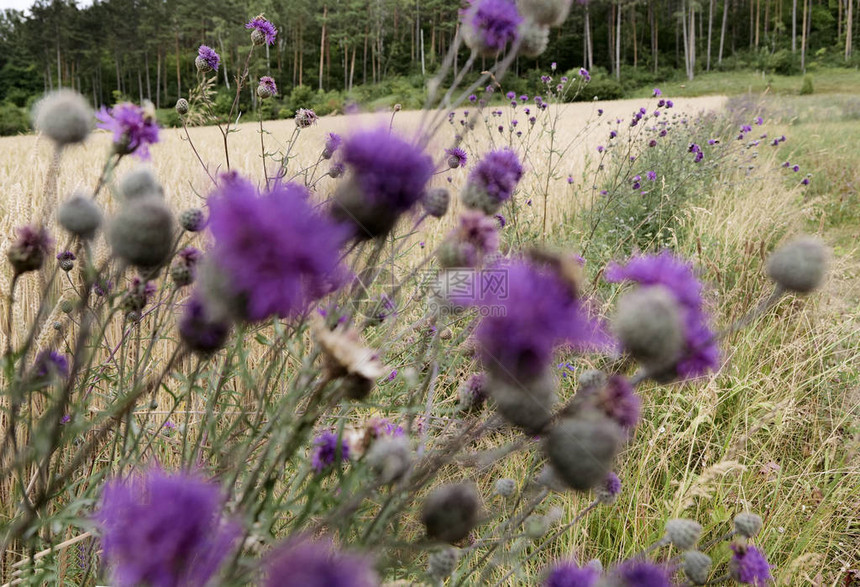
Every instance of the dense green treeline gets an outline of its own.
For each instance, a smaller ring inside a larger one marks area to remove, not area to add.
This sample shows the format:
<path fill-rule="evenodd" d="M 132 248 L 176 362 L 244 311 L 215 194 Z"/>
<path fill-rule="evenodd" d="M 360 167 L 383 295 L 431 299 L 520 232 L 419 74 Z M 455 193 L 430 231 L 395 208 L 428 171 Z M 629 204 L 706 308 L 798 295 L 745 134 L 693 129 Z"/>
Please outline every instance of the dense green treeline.
<path fill-rule="evenodd" d="M 0 14 L 0 104 L 22 108 L 41 92 L 59 87 L 75 87 L 96 105 L 110 104 L 122 97 L 134 100 L 150 99 L 158 108 L 168 108 L 198 82 L 194 62 L 199 44 L 211 45 L 223 58 L 216 86 L 225 103 L 250 48 L 249 33 L 242 25 L 261 12 L 279 28 L 278 42 L 252 61 L 252 75 L 272 75 L 287 98 L 276 103 L 288 109 L 297 98 L 312 94 L 317 103 L 336 109 L 346 95 L 363 102 L 390 95 L 405 100 L 420 93 L 426 78 L 438 68 L 457 31 L 458 3 L 441 0 L 258 0 L 252 3 L 235 0 L 102 0 L 89 7 L 78 7 L 74 0 L 38 0 L 28 14 L 10 10 Z M 563 71 L 584 66 L 593 72 L 602 97 L 618 97 L 624 89 L 683 76 L 689 79 L 704 70 L 750 68 L 784 74 L 800 72 L 814 62 L 854 64 L 852 41 L 858 13 L 851 0 L 631 0 L 577 2 L 563 26 L 553 30 L 548 50 L 537 60 L 519 59 L 516 66 L 521 78 L 529 71 L 547 71 L 552 61 Z M 257 106 L 249 89 L 246 107 Z M 468 57 L 464 47 L 459 62 Z"/>

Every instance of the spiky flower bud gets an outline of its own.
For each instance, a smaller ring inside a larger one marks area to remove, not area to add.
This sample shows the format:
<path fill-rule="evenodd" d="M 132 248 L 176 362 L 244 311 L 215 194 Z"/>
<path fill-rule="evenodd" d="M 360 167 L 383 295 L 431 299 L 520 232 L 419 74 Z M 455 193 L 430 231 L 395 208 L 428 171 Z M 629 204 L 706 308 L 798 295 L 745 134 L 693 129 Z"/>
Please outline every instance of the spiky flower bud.
<path fill-rule="evenodd" d="M 381 481 L 387 485 L 403 477 L 410 469 L 412 462 L 412 456 L 408 439 L 404 436 L 385 436 L 374 441 L 370 449 L 365 456 L 369 465 L 379 476 Z"/>
<path fill-rule="evenodd" d="M 513 479 L 505 478 L 501 478 L 496 481 L 495 486 L 495 493 L 502 497 L 506 498 L 511 496 L 515 493 L 516 489 L 516 483 Z"/>
<path fill-rule="evenodd" d="M 7 249 L 7 256 L 16 276 L 41 268 L 48 253 L 48 249 L 53 242 L 45 228 L 41 226 L 28 226 L 19 227 L 16 231 L 19 238 Z"/>
<path fill-rule="evenodd" d="M 819 239 L 812 237 L 801 237 L 782 246 L 773 253 L 767 262 L 767 273 L 777 284 L 787 290 L 799 293 L 808 293 L 818 288 L 822 282 L 826 273 L 829 257 L 828 249 Z"/>
<path fill-rule="evenodd" d="M 142 198 L 155 196 L 160 197 L 164 197 L 164 191 L 162 186 L 149 166 L 141 165 L 129 172 L 120 180 L 119 187 L 119 194 L 127 201 Z"/>
<path fill-rule="evenodd" d="M 521 25 L 520 34 L 522 39 L 520 44 L 519 53 L 525 57 L 534 58 L 539 56 L 546 51 L 549 41 L 549 26 L 539 24 L 529 19 Z"/>
<path fill-rule="evenodd" d="M 259 98 L 264 99 L 271 98 L 272 94 L 270 90 L 267 86 L 261 84 L 257 86 L 256 93 Z"/>
<path fill-rule="evenodd" d="M 198 56 L 195 60 L 195 65 L 198 72 L 203 73 L 207 73 L 213 71 L 213 69 L 209 62 L 201 56 Z"/>
<path fill-rule="evenodd" d="M 695 585 L 702 585 L 707 582 L 712 564 L 711 558 L 707 555 L 697 550 L 689 550 L 683 553 L 683 571 L 687 578 Z"/>
<path fill-rule="evenodd" d="M 753 513 L 744 512 L 737 515 L 734 519 L 734 528 L 736 533 L 748 539 L 756 536 L 760 531 L 763 525 L 761 517 Z"/>
<path fill-rule="evenodd" d="M 684 341 L 684 331 L 676 299 L 662 285 L 638 289 L 625 295 L 619 301 L 613 327 L 616 335 L 628 352 L 647 367 L 657 370 L 661 370 L 673 365 L 680 355 Z"/>
<path fill-rule="evenodd" d="M 557 475 L 572 489 L 582 491 L 590 489 L 602 482 L 611 471 L 613 460 L 623 441 L 623 432 L 617 424 L 608 418 L 595 412 L 588 412 L 577 417 L 561 419 L 548 433 L 544 442 L 544 450 Z"/>
<path fill-rule="evenodd" d="M 253 45 L 258 46 L 263 46 L 266 42 L 266 33 L 259 29 L 254 29 L 251 34 L 251 40 Z"/>
<path fill-rule="evenodd" d="M 452 547 L 444 547 L 443 549 L 432 552 L 428 558 L 427 574 L 433 579 L 437 581 L 442 581 L 451 575 L 455 569 L 459 558 L 459 549 Z"/>
<path fill-rule="evenodd" d="M 550 523 L 545 516 L 533 514 L 533 515 L 528 516 L 524 522 L 524 526 L 525 534 L 530 538 L 535 540 L 540 538 L 546 534 L 549 529 Z"/>
<path fill-rule="evenodd" d="M 433 490 L 426 499 L 422 507 L 421 520 L 425 527 L 429 538 L 446 542 L 455 542 L 466 537 L 478 521 L 479 515 L 480 501 L 478 493 L 474 485 L 470 483 L 461 483 L 443 485 Z"/>
<path fill-rule="evenodd" d="M 206 220 L 203 211 L 198 208 L 191 208 L 183 211 L 179 216 L 179 225 L 185 230 L 189 232 L 199 232 L 206 226 Z"/>
<path fill-rule="evenodd" d="M 122 208 L 109 225 L 107 237 L 114 255 L 133 265 L 146 269 L 157 268 L 164 264 L 170 253 L 172 246 L 174 223 L 173 215 L 160 198 L 144 198 L 130 201 Z"/>
<path fill-rule="evenodd" d="M 552 408 L 556 400 L 555 385 L 551 376 L 547 374 L 527 382 L 510 382 L 505 379 L 497 377 L 491 377 L 487 384 L 487 388 L 498 412 L 510 423 L 521 428 L 529 434 L 539 434 L 551 419 L 552 415 Z"/>
<path fill-rule="evenodd" d="M 228 321 L 213 317 L 207 309 L 199 299 L 192 297 L 187 306 L 183 315 L 179 321 L 179 332 L 182 340 L 189 349 L 208 357 L 223 347 L 229 335 L 231 326 Z"/>
<path fill-rule="evenodd" d="M 180 115 L 184 115 L 188 113 L 189 109 L 189 105 L 188 101 L 184 98 L 179 98 L 176 103 L 175 108 L 176 112 Z"/>
<path fill-rule="evenodd" d="M 181 287 L 189 285 L 193 283 L 194 277 L 191 268 L 185 263 L 177 261 L 170 266 L 169 273 L 170 277 L 177 286 Z"/>
<path fill-rule="evenodd" d="M 73 301 L 69 300 L 63 300 L 60 304 L 60 309 L 63 313 L 68 314 L 72 313 L 75 309 L 75 305 Z"/>
<path fill-rule="evenodd" d="M 34 126 L 37 130 L 54 141 L 59 148 L 71 144 L 82 142 L 87 138 L 93 126 L 94 114 L 85 98 L 75 91 L 63 89 L 49 94 L 37 103 L 34 107 L 32 115 Z"/>
<path fill-rule="evenodd" d="M 82 194 L 76 194 L 58 206 L 57 220 L 63 228 L 74 235 L 86 240 L 92 239 L 103 220 L 102 211 L 90 196 Z"/>
<path fill-rule="evenodd" d="M 295 123 L 298 128 L 302 129 L 310 127 L 318 121 L 318 117 L 314 111 L 310 109 L 300 108 L 295 115 Z"/>
<path fill-rule="evenodd" d="M 526 17 L 541 25 L 556 27 L 561 25 L 566 19 L 569 13 L 572 2 L 571 0 L 518 0 L 517 5 L 521 13 Z"/>
<path fill-rule="evenodd" d="M 67 272 L 71 271 L 74 267 L 74 261 L 76 260 L 76 256 L 70 251 L 65 251 L 57 254 L 57 258 L 59 266 L 63 271 Z"/>
<path fill-rule="evenodd" d="M 439 218 L 443 217 L 447 212 L 450 202 L 450 194 L 448 190 L 444 188 L 434 188 L 427 191 L 425 195 L 422 199 L 422 204 L 426 213 L 434 217 Z"/>
<path fill-rule="evenodd" d="M 478 373 L 471 376 L 458 387 L 458 396 L 460 409 L 464 411 L 475 410 L 483 406 L 487 397 L 487 377 L 485 373 Z"/>
<path fill-rule="evenodd" d="M 671 542 L 675 546 L 681 550 L 688 550 L 693 548 L 701 535 L 702 527 L 699 523 L 689 519 L 672 519 L 667 522 L 665 528 L 666 536 Z"/>

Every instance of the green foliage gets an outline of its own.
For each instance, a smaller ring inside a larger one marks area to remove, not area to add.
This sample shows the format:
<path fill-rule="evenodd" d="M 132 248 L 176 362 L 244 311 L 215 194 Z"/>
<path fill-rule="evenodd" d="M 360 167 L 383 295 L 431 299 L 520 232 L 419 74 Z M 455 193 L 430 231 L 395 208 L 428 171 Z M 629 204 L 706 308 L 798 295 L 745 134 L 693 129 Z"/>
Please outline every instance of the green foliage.
<path fill-rule="evenodd" d="M 290 110 L 294 112 L 301 108 L 312 108 L 315 100 L 315 93 L 310 87 L 302 85 L 294 87 L 291 92 L 287 103 Z"/>
<path fill-rule="evenodd" d="M 800 91 L 800 95 L 810 95 L 814 93 L 813 80 L 812 75 L 808 74 L 803 77 L 802 85 Z"/>
<path fill-rule="evenodd" d="M 596 76 L 592 74 L 592 80 L 582 90 L 576 97 L 576 101 L 609 100 L 621 99 L 626 95 L 621 84 L 615 79 L 605 75 Z"/>
<path fill-rule="evenodd" d="M 26 110 L 13 103 L 7 102 L 3 102 L 0 106 L 0 136 L 19 134 L 28 132 L 30 128 L 29 118 Z"/>

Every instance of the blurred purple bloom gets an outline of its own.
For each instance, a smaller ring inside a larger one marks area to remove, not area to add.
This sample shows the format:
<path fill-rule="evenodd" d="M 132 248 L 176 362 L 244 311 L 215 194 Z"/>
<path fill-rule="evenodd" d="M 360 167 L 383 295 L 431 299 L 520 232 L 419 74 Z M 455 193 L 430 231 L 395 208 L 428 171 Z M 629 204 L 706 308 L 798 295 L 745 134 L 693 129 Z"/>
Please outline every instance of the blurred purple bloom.
<path fill-rule="evenodd" d="M 615 283 L 625 280 L 635 281 L 642 286 L 663 285 L 677 300 L 682 311 L 682 317 L 685 329 L 686 348 L 676 367 L 677 375 L 684 379 L 697 377 L 717 368 L 719 363 L 719 352 L 714 335 L 708 324 L 708 319 L 703 307 L 702 292 L 702 285 L 696 277 L 692 265 L 688 262 L 676 257 L 669 250 L 656 255 L 642 255 L 633 257 L 623 266 L 613 264 L 608 267 L 605 274 L 607 281 Z"/>
<path fill-rule="evenodd" d="M 657 175 L 655 171 L 650 171 L 646 172 L 646 178 L 650 181 L 656 181 L 657 177 Z"/>
<path fill-rule="evenodd" d="M 456 161 L 457 164 L 456 167 L 462 167 L 466 165 L 468 158 L 466 153 L 463 149 L 456 147 L 445 149 L 445 153 L 448 157 L 450 166 L 455 167 L 454 165 L 450 165 L 450 162 Z"/>
<path fill-rule="evenodd" d="M 171 587 L 179 585 L 204 585 L 214 576 L 222 562 L 230 553 L 239 534 L 239 527 L 225 521 L 222 513 L 223 497 L 218 487 L 195 476 L 184 474 L 169 475 L 158 469 L 152 469 L 144 475 L 127 480 L 112 480 L 105 487 L 97 517 L 102 530 L 102 544 L 106 561 L 111 566 L 118 585 L 129 586 L 146 584 L 155 587 Z"/>
<path fill-rule="evenodd" d="M 602 153 L 605 149 L 604 146 L 600 145 L 597 148 L 598 153 Z"/>
<path fill-rule="evenodd" d="M 753 546 L 732 544 L 730 546 L 734 553 L 730 563 L 730 570 L 733 578 L 743 584 L 759 586 L 765 585 L 772 580 L 771 571 L 772 565 L 769 564 L 763 553 Z"/>
<path fill-rule="evenodd" d="M 335 154 L 342 144 L 343 140 L 341 136 L 335 133 L 328 133 L 324 147 L 323 156 L 325 159 L 329 159 Z"/>
<path fill-rule="evenodd" d="M 211 48 L 205 45 L 201 45 L 198 50 L 198 55 L 200 59 L 202 59 L 211 70 L 217 71 L 220 64 L 220 55 Z"/>
<path fill-rule="evenodd" d="M 589 71 L 584 68 L 580 68 L 578 73 L 580 77 L 581 77 L 587 82 L 591 81 L 591 77 Z"/>
<path fill-rule="evenodd" d="M 148 145 L 158 142 L 159 138 L 158 133 L 159 129 L 153 114 L 138 106 L 127 101 L 116 105 L 109 110 L 103 106 L 96 116 L 100 122 L 97 127 L 112 132 L 114 145 L 118 152 L 125 154 L 134 154 L 144 160 L 149 159 L 149 152 Z"/>
<path fill-rule="evenodd" d="M 262 76 L 259 81 L 259 85 L 264 87 L 271 95 L 277 95 L 278 91 L 275 81 L 272 77 L 268 76 Z"/>
<path fill-rule="evenodd" d="M 810 181 L 810 179 L 808 178 L 804 178 L 801 182 L 801 184 L 805 185 L 809 185 Z"/>
<path fill-rule="evenodd" d="M 51 376 L 57 376 L 63 379 L 67 378 L 69 374 L 69 366 L 67 358 L 62 354 L 53 351 L 43 350 L 35 357 L 33 368 L 33 373 L 36 378 L 41 379 Z"/>
<path fill-rule="evenodd" d="M 216 241 L 211 257 L 228 280 L 233 293 L 244 303 L 243 317 L 256 322 L 274 315 L 284 318 L 300 313 L 308 303 L 330 292 L 338 283 L 340 247 L 349 234 L 346 228 L 335 224 L 329 219 L 316 213 L 308 201 L 309 192 L 297 183 L 278 184 L 268 193 L 260 195 L 250 182 L 234 174 L 223 177 L 221 185 L 210 197 L 210 228 Z"/>
<path fill-rule="evenodd" d="M 596 568 L 589 566 L 580 567 L 571 561 L 556 563 L 548 573 L 544 583 L 544 587 L 592 587 L 596 585 L 600 577 L 600 573 Z"/>
<path fill-rule="evenodd" d="M 338 453 L 338 435 L 329 431 L 325 431 L 318 436 L 313 441 L 314 447 L 312 455 L 312 467 L 316 472 L 320 473 L 334 464 Z M 349 459 L 349 447 L 346 440 L 340 440 L 340 457 L 343 462 Z"/>
<path fill-rule="evenodd" d="M 795 172 L 799 172 L 800 168 L 799 165 L 795 164 L 796 165 L 792 166 L 792 171 Z"/>
<path fill-rule="evenodd" d="M 500 204 L 510 199 L 524 171 L 517 155 L 511 149 L 497 149 L 486 154 L 475 166 L 469 175 L 468 182 L 482 189 L 495 203 Z"/>
<path fill-rule="evenodd" d="M 755 120 L 756 125 L 762 125 L 763 123 L 763 119 L 761 116 L 757 116 Z"/>
<path fill-rule="evenodd" d="M 514 42 L 519 36 L 519 26 L 523 19 L 520 15 L 514 2 L 507 0 L 472 0 L 469 7 L 465 14 L 468 19 L 468 24 L 479 38 L 480 44 L 488 50 L 496 52 L 501 51 L 510 42 Z"/>
<path fill-rule="evenodd" d="M 212 318 L 197 295 L 192 295 L 184 310 L 183 314 L 179 320 L 178 327 L 180 335 L 183 341 L 191 350 L 207 355 L 215 352 L 224 346 L 230 331 L 230 324 L 222 320 L 217 320 Z"/>
<path fill-rule="evenodd" d="M 337 551 L 329 540 L 315 541 L 305 537 L 294 537 L 281 544 L 267 557 L 265 587 L 377 587 L 379 580 L 373 568 L 372 559 L 359 555 Z"/>
<path fill-rule="evenodd" d="M 653 96 L 655 97 L 659 97 L 662 95 L 662 91 L 658 88 L 654 88 L 653 92 Z"/>
<path fill-rule="evenodd" d="M 509 100 L 513 100 L 517 97 L 516 96 L 515 92 L 511 91 L 510 91 L 506 93 L 506 98 Z"/>
<path fill-rule="evenodd" d="M 277 28 L 270 22 L 261 16 L 259 16 L 244 25 L 246 29 L 254 29 L 259 31 L 265 35 L 265 41 L 267 45 L 273 45 L 277 34 Z"/>
<path fill-rule="evenodd" d="M 646 560 L 640 560 L 632 559 L 624 562 L 620 565 L 612 572 L 611 577 L 614 581 L 612 584 L 621 587 L 672 587 L 671 576 L 670 570 L 665 567 Z"/>
<path fill-rule="evenodd" d="M 667 100 L 666 103 L 666 108 L 672 108 L 674 105 L 673 101 L 671 100 Z"/>
<path fill-rule="evenodd" d="M 621 492 L 622 486 L 621 480 L 618 477 L 614 472 L 607 473 L 607 475 L 603 483 L 602 488 L 608 495 L 612 497 L 617 496 Z"/>

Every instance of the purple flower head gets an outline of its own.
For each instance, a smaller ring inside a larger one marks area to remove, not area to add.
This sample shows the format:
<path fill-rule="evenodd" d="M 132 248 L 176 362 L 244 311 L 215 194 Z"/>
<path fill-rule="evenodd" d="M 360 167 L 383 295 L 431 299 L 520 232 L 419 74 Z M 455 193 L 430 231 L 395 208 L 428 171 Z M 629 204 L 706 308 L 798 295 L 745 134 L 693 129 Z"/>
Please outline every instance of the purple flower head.
<path fill-rule="evenodd" d="M 647 109 L 643 107 L 642 106 L 639 110 L 639 114 L 643 116 L 646 114 L 647 114 Z"/>
<path fill-rule="evenodd" d="M 658 88 L 654 88 L 653 92 L 653 96 L 655 97 L 659 97 L 662 95 L 662 91 Z"/>
<path fill-rule="evenodd" d="M 277 95 L 278 91 L 277 86 L 274 79 L 269 76 L 262 76 L 259 81 L 259 85 L 263 87 L 271 95 Z"/>
<path fill-rule="evenodd" d="M 376 587 L 379 583 L 371 559 L 357 554 L 349 554 L 336 550 L 331 542 L 327 540 L 316 541 L 305 537 L 294 537 L 281 544 L 267 557 L 265 587 Z"/>
<path fill-rule="evenodd" d="M 465 151 L 458 147 L 455 147 L 444 150 L 448 158 L 449 167 L 453 168 L 462 167 L 466 165 L 468 157 Z"/>
<path fill-rule="evenodd" d="M 341 147 L 343 140 L 341 136 L 335 133 L 328 133 L 324 147 L 323 154 L 323 158 L 330 159 L 337 151 Z"/>
<path fill-rule="evenodd" d="M 294 183 L 278 184 L 270 191 L 260 196 L 251 183 L 237 175 L 223 177 L 221 185 L 210 197 L 210 228 L 216 241 L 211 257 L 229 285 L 231 292 L 242 306 L 238 314 L 252 321 L 258 321 L 274 315 L 285 318 L 303 311 L 308 303 L 323 296 L 338 285 L 340 246 L 347 239 L 348 231 L 315 211 L 308 200 L 309 194 L 305 188 Z"/>
<path fill-rule="evenodd" d="M 477 373 L 470 376 L 463 384 L 460 391 L 461 398 L 464 398 L 466 404 L 473 407 L 479 407 L 485 402 L 488 396 L 486 385 L 487 381 L 487 377 L 486 373 Z"/>
<path fill-rule="evenodd" d="M 596 348 L 608 345 L 609 341 L 600 324 L 590 316 L 582 302 L 576 298 L 570 285 L 566 283 L 552 270 L 527 261 L 514 261 L 494 268 L 506 276 L 505 285 L 480 303 L 503 308 L 503 312 L 493 313 L 483 319 L 476 332 L 483 364 L 489 370 L 502 377 L 516 381 L 528 381 L 540 375 L 551 362 L 553 351 L 557 345 L 568 345 L 577 349 Z"/>
<path fill-rule="evenodd" d="M 745 133 L 753 131 L 751 125 L 742 125 L 741 128 L 741 133 Z"/>
<path fill-rule="evenodd" d="M 607 473 L 607 475 L 603 483 L 602 488 L 610 497 L 614 497 L 621 493 L 622 485 L 620 478 L 613 472 Z"/>
<path fill-rule="evenodd" d="M 76 256 L 70 251 L 64 251 L 56 254 L 56 259 L 60 261 L 72 261 L 76 260 Z"/>
<path fill-rule="evenodd" d="M 657 141 L 654 139 L 651 139 L 648 144 L 648 146 L 652 148 L 657 146 Z"/>
<path fill-rule="evenodd" d="M 675 298 L 680 306 L 685 331 L 686 349 L 675 367 L 678 376 L 684 379 L 697 377 L 717 368 L 719 363 L 719 353 L 713 332 L 708 325 L 708 319 L 703 307 L 702 295 L 702 286 L 696 277 L 691 264 L 676 257 L 669 250 L 657 255 L 642 255 L 631 258 L 625 266 L 614 264 L 609 266 L 606 271 L 606 279 L 610 282 L 619 282 L 625 280 L 631 280 L 645 287 L 659 285 L 664 286 Z"/>
<path fill-rule="evenodd" d="M 782 165 L 784 168 L 788 168 L 791 165 L 789 161 L 785 161 Z"/>
<path fill-rule="evenodd" d="M 796 164 L 792 166 L 792 171 L 795 172 L 799 172 L 800 170 L 800 169 L 799 165 Z"/>
<path fill-rule="evenodd" d="M 63 355 L 54 351 L 44 350 L 39 353 L 34 360 L 33 371 L 34 376 L 38 379 L 43 379 L 52 376 L 57 376 L 62 379 L 68 378 L 69 372 L 69 366 L 67 358 Z"/>
<path fill-rule="evenodd" d="M 53 244 L 53 240 L 44 226 L 25 225 L 16 228 L 17 239 L 11 245 L 7 251 L 7 257 L 14 270 L 16 275 L 37 270 L 43 265 L 45 259 L 49 253 L 49 249 Z"/>
<path fill-rule="evenodd" d="M 599 391 L 596 398 L 597 406 L 611 419 L 624 429 L 631 431 L 639 423 L 641 408 L 641 400 L 635 393 L 632 385 L 626 377 L 614 374 Z"/>
<path fill-rule="evenodd" d="M 526 94 L 519 96 L 519 100 L 522 102 L 527 102 L 529 99 L 528 95 L 524 95 Z"/>
<path fill-rule="evenodd" d="M 506 218 L 501 214 L 496 213 L 493 217 L 496 221 L 500 229 L 505 227 L 507 223 Z"/>
<path fill-rule="evenodd" d="M 498 229 L 499 225 L 495 218 L 486 216 L 483 212 L 474 210 L 465 210 L 460 214 L 458 226 L 453 229 L 446 240 L 446 244 L 440 253 L 442 257 L 450 255 L 451 257 L 445 265 L 452 267 L 475 267 L 481 264 L 482 260 L 488 256 L 498 251 L 499 243 Z"/>
<path fill-rule="evenodd" d="M 322 472 L 334 464 L 338 453 L 338 435 L 329 431 L 322 433 L 314 439 L 313 444 L 314 446 L 312 456 L 312 468 L 318 473 Z M 340 457 L 343 462 L 349 459 L 349 446 L 345 439 L 340 441 Z"/>
<path fill-rule="evenodd" d="M 605 149 L 604 146 L 600 145 L 597 148 L 598 153 L 600 153 L 604 152 Z"/>
<path fill-rule="evenodd" d="M 601 573 L 595 568 L 591 566 L 579 567 L 573 561 L 556 563 L 548 573 L 544 582 L 544 587 L 592 587 L 596 585 Z"/>
<path fill-rule="evenodd" d="M 201 45 L 198 50 L 198 57 L 207 65 L 209 69 L 216 71 L 218 70 L 220 63 L 220 55 L 211 48 L 205 45 Z"/>
<path fill-rule="evenodd" d="M 701 152 L 701 148 L 698 144 L 694 143 L 691 143 L 688 148 L 688 152 L 693 153 L 697 153 Z"/>
<path fill-rule="evenodd" d="M 508 43 L 513 43 L 518 38 L 520 25 L 523 20 L 517 9 L 516 4 L 509 0 L 472 0 L 469 6 L 463 13 L 463 22 L 467 31 L 467 45 L 486 54 L 493 54 L 503 50 Z"/>
<path fill-rule="evenodd" d="M 609 136 L 610 140 L 615 138 L 616 136 L 617 138 L 617 131 L 613 130 L 611 132 L 610 130 Z"/>
<path fill-rule="evenodd" d="M 229 335 L 231 325 L 226 321 L 212 319 L 198 295 L 192 295 L 178 324 L 179 332 L 182 340 L 190 349 L 203 355 L 210 355 L 223 347 Z"/>
<path fill-rule="evenodd" d="M 488 199 L 487 206 L 469 206 L 472 207 L 479 207 L 490 213 L 495 212 L 499 206 L 511 198 L 515 189 L 523 174 L 524 170 L 516 153 L 508 149 L 498 149 L 488 153 L 475 165 L 468 178 L 468 183 Z"/>
<path fill-rule="evenodd" d="M 192 246 L 188 246 L 180 250 L 177 255 L 180 259 L 190 267 L 196 266 L 203 257 L 202 252 L 198 249 Z"/>
<path fill-rule="evenodd" d="M 471 94 L 468 98 L 470 102 L 474 103 L 477 101 L 477 97 L 475 94 Z"/>
<path fill-rule="evenodd" d="M 273 24 L 261 16 L 259 16 L 244 25 L 246 29 L 253 29 L 253 31 L 258 31 L 264 36 L 265 44 L 269 45 L 273 45 L 277 34 L 277 30 Z"/>
<path fill-rule="evenodd" d="M 404 436 L 405 433 L 402 427 L 392 422 L 385 418 L 373 418 L 368 423 L 368 429 L 372 434 L 374 438 L 378 438 L 386 436 L 395 437 L 399 437 Z"/>
<path fill-rule="evenodd" d="M 109 110 L 103 106 L 96 116 L 99 121 L 97 127 L 113 133 L 113 141 L 115 150 L 123 155 L 134 154 L 144 160 L 150 159 L 148 145 L 158 142 L 159 138 L 158 133 L 159 129 L 155 119 L 154 113 L 129 102 L 122 102 Z"/>
<path fill-rule="evenodd" d="M 617 585 L 620 587 L 672 587 L 670 570 L 667 568 L 646 560 L 631 559 L 624 562 L 613 571 L 611 576 L 614 581 L 613 585 Z"/>
<path fill-rule="evenodd" d="M 646 177 L 648 181 L 656 181 L 657 177 L 657 175 L 655 171 L 650 171 L 646 172 Z"/>
<path fill-rule="evenodd" d="M 589 71 L 584 68 L 580 68 L 578 73 L 580 77 L 581 77 L 587 82 L 591 81 L 591 77 Z"/>
<path fill-rule="evenodd" d="M 516 96 L 515 92 L 511 91 L 509 91 L 508 93 L 507 91 L 506 97 L 507 99 L 512 101 L 515 100 Z"/>
<path fill-rule="evenodd" d="M 758 125 L 762 125 L 763 123 L 763 118 L 760 116 L 759 116 L 755 118 L 755 124 Z"/>
<path fill-rule="evenodd" d="M 144 475 L 127 480 L 113 480 L 106 484 L 96 517 L 102 532 L 102 544 L 106 561 L 111 568 L 117 585 L 126 586 L 146 584 L 151 586 L 204 585 L 214 576 L 222 562 L 230 554 L 240 529 L 225 520 L 222 513 L 223 497 L 218 487 L 195 476 L 184 474 L 169 475 L 158 469 L 152 469 Z"/>
<path fill-rule="evenodd" d="M 295 112 L 294 120 L 297 127 L 301 129 L 308 128 L 317 123 L 319 118 L 315 112 L 312 109 L 300 108 Z"/>
<path fill-rule="evenodd" d="M 698 163 L 702 161 L 704 157 L 704 152 L 700 151 L 695 154 L 694 161 L 696 163 Z"/>
<path fill-rule="evenodd" d="M 551 62 L 551 70 L 554 71 L 555 71 L 557 67 L 557 63 L 554 61 L 555 62 Z"/>
<path fill-rule="evenodd" d="M 807 177 L 808 178 L 804 178 L 801 182 L 802 185 L 809 185 L 810 181 L 811 180 Z"/>
<path fill-rule="evenodd" d="M 666 100 L 666 105 L 665 103 L 666 108 L 671 108 L 675 105 L 674 104 L 672 100 Z"/>
<path fill-rule="evenodd" d="M 664 99 L 660 99 L 657 104 L 657 107 L 660 108 L 665 106 L 666 105 L 666 101 Z"/>
<path fill-rule="evenodd" d="M 574 183 L 574 179 L 570 174 L 567 178 L 567 182 L 568 184 L 572 184 Z"/>
<path fill-rule="evenodd" d="M 772 565 L 769 564 L 763 553 L 753 546 L 731 544 L 731 548 L 734 553 L 730 563 L 730 572 L 733 578 L 740 583 L 745 584 L 759 586 L 765 585 L 772 580 L 771 571 Z"/>

